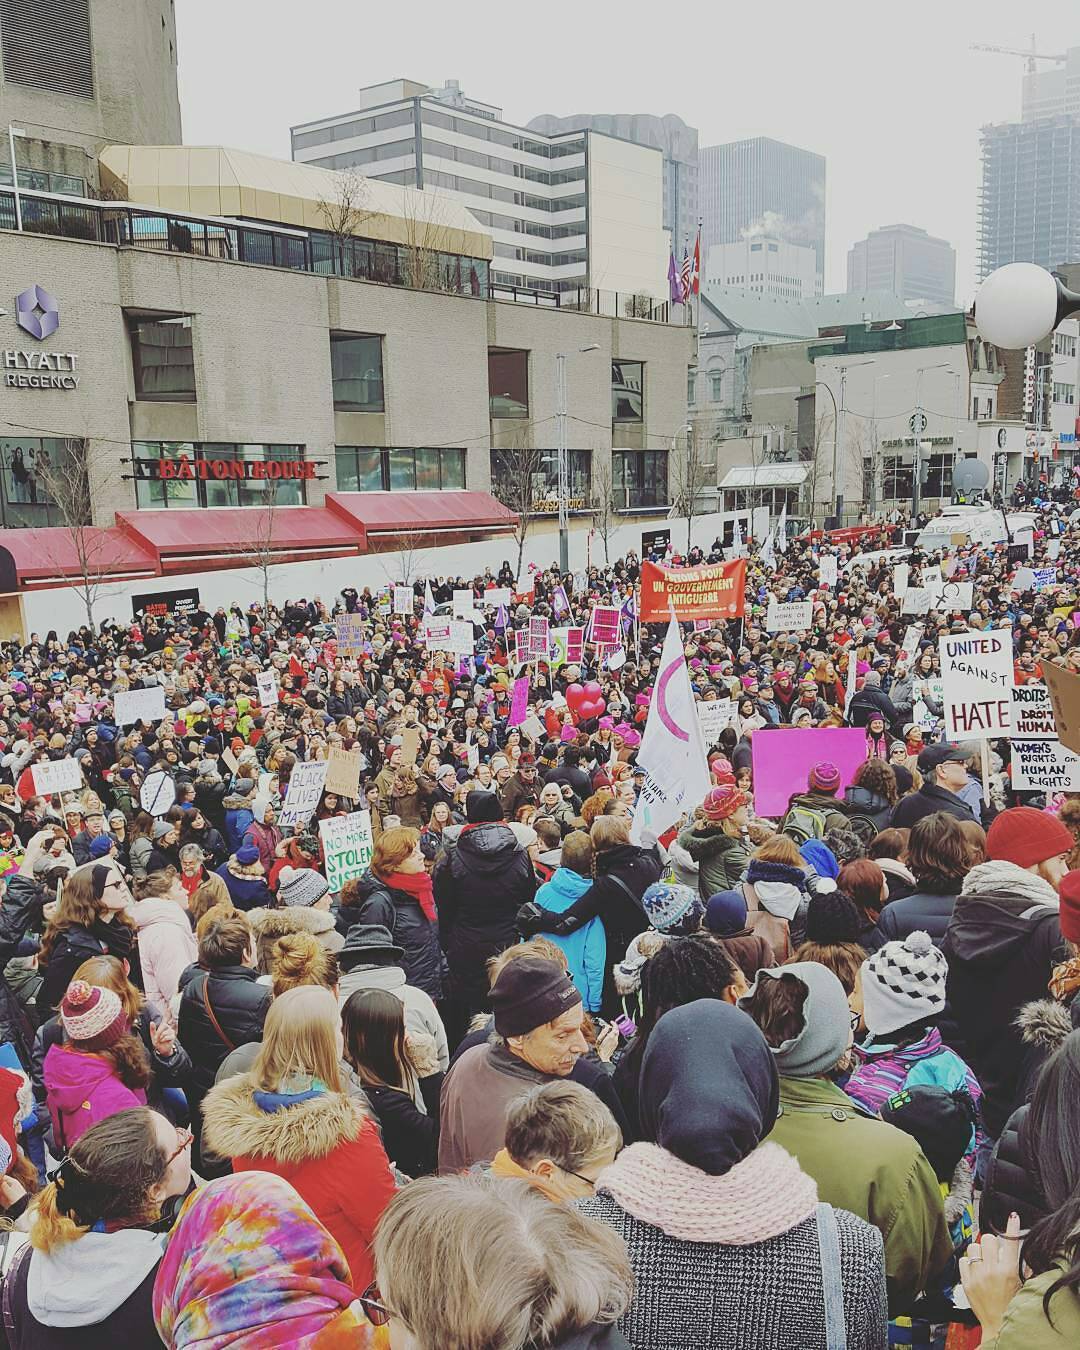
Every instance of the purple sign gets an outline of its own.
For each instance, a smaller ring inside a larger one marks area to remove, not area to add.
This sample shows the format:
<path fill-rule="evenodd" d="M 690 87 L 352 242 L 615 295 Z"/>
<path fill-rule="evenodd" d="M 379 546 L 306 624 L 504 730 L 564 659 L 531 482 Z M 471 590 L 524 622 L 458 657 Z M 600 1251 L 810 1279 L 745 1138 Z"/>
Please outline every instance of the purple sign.
<path fill-rule="evenodd" d="M 527 716 L 527 712 L 530 683 L 528 676 L 520 676 L 514 680 L 508 725 L 512 727 L 520 725 L 524 722 Z"/>

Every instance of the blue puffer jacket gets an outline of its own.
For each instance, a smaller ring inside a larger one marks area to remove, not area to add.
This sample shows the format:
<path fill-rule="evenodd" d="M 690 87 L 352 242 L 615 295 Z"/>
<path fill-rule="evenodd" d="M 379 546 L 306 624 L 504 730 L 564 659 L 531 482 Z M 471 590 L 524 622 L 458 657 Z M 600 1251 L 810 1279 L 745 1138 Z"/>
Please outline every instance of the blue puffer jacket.
<path fill-rule="evenodd" d="M 585 1010 L 597 1013 L 601 1007 L 607 946 L 606 935 L 601 918 L 594 917 L 574 932 L 565 936 L 544 933 L 566 953 L 570 975 L 581 994 Z M 560 914 L 571 907 L 592 885 L 592 878 L 583 876 L 569 868 L 560 867 L 548 882 L 539 888 L 536 895 L 536 903 L 547 911 Z"/>
<path fill-rule="evenodd" d="M 264 875 L 253 876 L 239 875 L 230 870 L 230 863 L 226 862 L 216 870 L 216 874 L 223 879 L 236 909 L 247 911 L 262 907 L 272 907 L 274 902 Z"/>
<path fill-rule="evenodd" d="M 251 805 L 252 798 L 230 795 L 222 800 L 225 808 L 224 821 L 224 829 L 226 842 L 231 853 L 241 846 L 244 834 L 249 826 L 255 821 Z"/>

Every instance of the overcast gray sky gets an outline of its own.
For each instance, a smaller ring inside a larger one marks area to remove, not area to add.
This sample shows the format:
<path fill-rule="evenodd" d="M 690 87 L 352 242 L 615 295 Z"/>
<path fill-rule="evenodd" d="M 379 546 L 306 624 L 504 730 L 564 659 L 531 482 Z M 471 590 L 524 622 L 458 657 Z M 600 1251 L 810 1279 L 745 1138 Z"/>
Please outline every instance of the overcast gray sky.
<path fill-rule="evenodd" d="M 176 0 L 185 142 L 220 143 L 288 158 L 290 125 L 354 108 L 357 88 L 400 76 L 434 84 L 456 77 L 467 95 L 502 106 L 506 119 L 522 124 L 541 111 L 562 114 L 578 111 L 678 113 L 710 144 L 764 133 L 827 156 L 827 288 L 844 289 L 847 248 L 870 229 L 902 219 L 949 239 L 958 250 L 958 300 L 973 294 L 979 126 L 1019 117 L 1022 59 L 968 50 L 973 41 L 1026 48 L 1036 19 L 1039 50 L 1052 53 L 1080 43 L 1080 4 L 1075 0 L 1046 0 L 1029 12 L 1012 0 L 816 0 L 773 0 L 769 3 L 616 4 L 597 0 L 472 0 L 454 5 L 432 0 Z"/>

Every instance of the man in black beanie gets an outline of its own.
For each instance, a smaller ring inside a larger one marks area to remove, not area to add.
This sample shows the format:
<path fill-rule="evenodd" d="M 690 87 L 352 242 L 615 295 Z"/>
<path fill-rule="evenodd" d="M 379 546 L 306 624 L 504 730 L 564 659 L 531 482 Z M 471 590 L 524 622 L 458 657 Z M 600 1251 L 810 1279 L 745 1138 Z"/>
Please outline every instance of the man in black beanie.
<path fill-rule="evenodd" d="M 582 1033 L 583 1011 L 581 995 L 567 973 L 556 962 L 538 957 L 524 956 L 507 962 L 491 990 L 495 1031 L 487 1043 L 468 1049 L 452 1067 L 442 1086 L 440 1105 L 439 1173 L 454 1173 L 491 1160 L 504 1143 L 506 1111 L 510 1103 L 529 1086 L 568 1077 L 588 1048 Z"/>

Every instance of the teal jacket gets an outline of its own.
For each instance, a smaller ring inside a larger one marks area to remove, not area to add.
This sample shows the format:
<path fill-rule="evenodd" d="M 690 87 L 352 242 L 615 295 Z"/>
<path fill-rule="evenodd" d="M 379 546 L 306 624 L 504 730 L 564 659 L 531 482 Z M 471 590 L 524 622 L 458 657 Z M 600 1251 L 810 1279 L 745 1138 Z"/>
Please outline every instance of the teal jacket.
<path fill-rule="evenodd" d="M 547 932 L 546 936 L 566 953 L 570 975 L 581 994 L 585 1011 L 598 1012 L 601 1007 L 607 945 L 605 929 L 600 917 L 594 917 L 571 934 L 562 937 Z M 538 888 L 535 899 L 538 905 L 553 913 L 564 913 L 592 887 L 593 880 L 567 868 L 559 867 L 548 882 Z"/>

